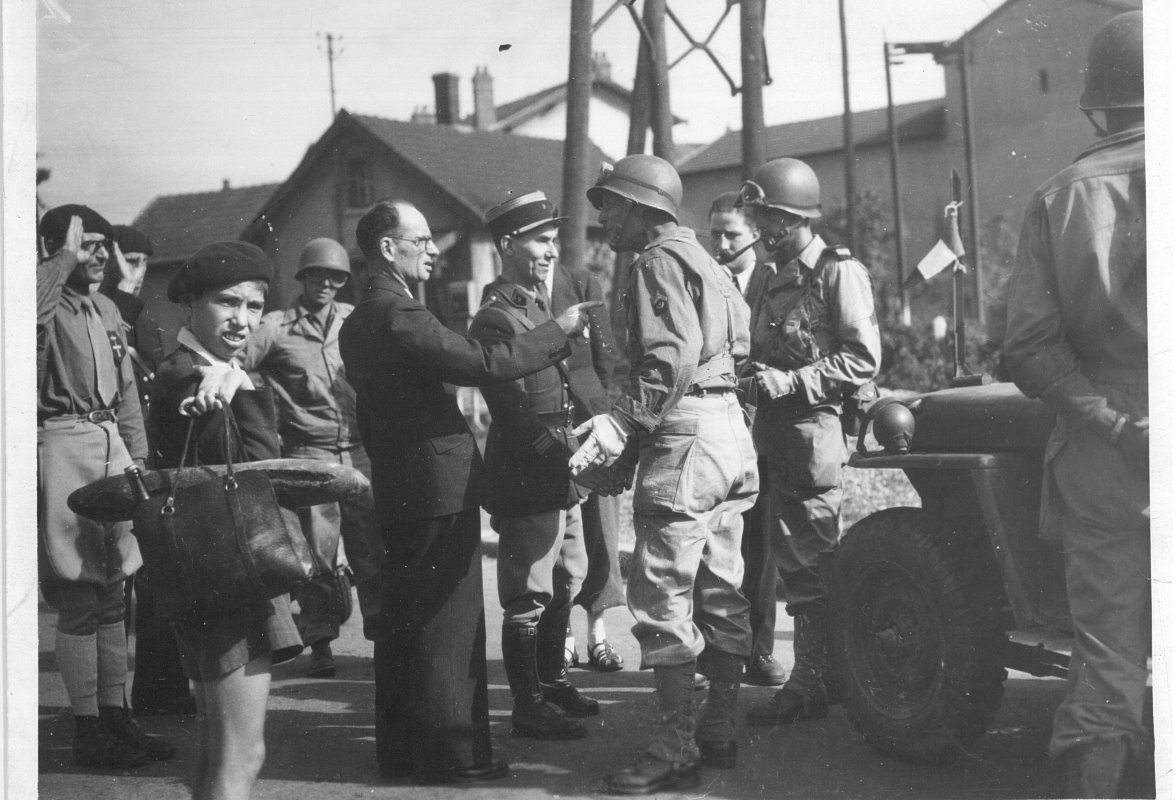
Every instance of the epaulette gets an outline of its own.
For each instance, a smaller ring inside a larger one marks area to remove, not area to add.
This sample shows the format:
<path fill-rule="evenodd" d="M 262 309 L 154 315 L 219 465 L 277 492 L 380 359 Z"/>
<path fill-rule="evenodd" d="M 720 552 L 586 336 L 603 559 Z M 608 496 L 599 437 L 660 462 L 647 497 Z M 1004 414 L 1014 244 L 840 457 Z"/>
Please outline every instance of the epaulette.
<path fill-rule="evenodd" d="M 835 257 L 839 261 L 848 260 L 853 259 L 853 255 L 847 247 L 839 245 L 835 246 L 827 246 L 822 252 L 822 257 Z"/>

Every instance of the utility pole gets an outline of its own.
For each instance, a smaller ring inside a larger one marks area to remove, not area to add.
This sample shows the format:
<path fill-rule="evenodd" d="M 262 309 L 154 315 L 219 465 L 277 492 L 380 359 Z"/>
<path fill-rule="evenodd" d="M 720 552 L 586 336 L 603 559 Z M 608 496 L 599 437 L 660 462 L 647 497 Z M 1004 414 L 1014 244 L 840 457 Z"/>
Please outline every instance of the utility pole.
<path fill-rule="evenodd" d="M 884 56 L 887 96 L 887 115 L 890 150 L 890 162 L 892 185 L 892 196 L 896 249 L 896 271 L 900 305 L 901 323 L 908 328 L 912 322 L 908 296 L 905 284 L 904 226 L 900 180 L 898 135 L 894 114 L 891 68 L 892 64 L 891 44 L 884 41 Z"/>
<path fill-rule="evenodd" d="M 843 93 L 844 99 L 843 126 L 845 158 L 846 224 L 846 243 L 851 252 L 854 248 L 856 223 L 855 204 L 856 185 L 855 176 L 855 152 L 849 81 L 849 62 L 845 5 L 845 0 L 838 0 L 840 31 Z"/>
<path fill-rule="evenodd" d="M 643 19 L 652 40 L 652 104 L 651 125 L 653 132 L 653 154 L 669 161 L 673 162 L 672 115 L 670 104 L 669 69 L 665 30 L 666 0 L 645 0 Z"/>
<path fill-rule="evenodd" d="M 568 265 L 583 266 L 586 247 L 586 229 L 588 221 L 588 208 L 586 193 L 589 186 L 589 152 L 588 129 L 590 101 L 594 78 L 591 61 L 593 0 L 572 0 L 571 15 L 566 127 L 564 152 L 562 212 L 568 217 L 568 224 L 561 226 L 562 261 Z"/>
<path fill-rule="evenodd" d="M 342 37 L 341 35 L 337 37 L 333 34 L 329 32 L 325 34 L 319 33 L 319 36 L 324 36 L 327 43 L 327 49 L 329 73 L 329 84 L 331 108 L 331 116 L 333 120 L 337 113 L 335 84 L 334 75 L 334 62 L 337 56 L 334 50 L 334 45 L 337 38 L 341 43 Z M 342 55 L 341 49 L 338 55 Z"/>
<path fill-rule="evenodd" d="M 742 0 L 740 4 L 742 81 L 742 144 L 743 178 L 750 179 L 755 171 L 765 162 L 763 86 L 765 73 L 765 64 L 763 44 L 764 0 Z"/>

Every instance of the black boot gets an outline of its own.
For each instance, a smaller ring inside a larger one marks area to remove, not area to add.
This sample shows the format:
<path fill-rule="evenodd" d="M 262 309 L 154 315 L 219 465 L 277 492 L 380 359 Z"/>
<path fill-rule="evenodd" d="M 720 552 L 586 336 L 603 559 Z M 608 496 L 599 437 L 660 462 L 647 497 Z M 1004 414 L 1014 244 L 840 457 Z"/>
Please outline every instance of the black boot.
<path fill-rule="evenodd" d="M 824 680 L 827 657 L 827 635 L 826 616 L 823 607 L 813 606 L 794 616 L 794 643 L 795 665 L 787 682 L 768 702 L 752 708 L 747 712 L 747 724 L 759 726 L 790 724 L 827 717 L 829 701 Z"/>
<path fill-rule="evenodd" d="M 738 749 L 735 733 L 736 724 L 735 719 L 739 691 L 744 665 L 744 658 L 707 647 L 699 660 L 699 670 L 709 678 L 708 695 L 698 715 L 695 738 L 701 755 L 703 765 L 715 768 L 732 768 L 736 766 Z"/>
<path fill-rule="evenodd" d="M 548 610 L 543 613 L 537 627 L 537 655 L 538 673 L 544 699 L 558 706 L 567 716 L 579 718 L 597 715 L 599 711 L 598 701 L 581 695 L 567 678 L 567 663 L 564 657 L 564 647 L 570 614 L 570 605 L 557 612 Z"/>
<path fill-rule="evenodd" d="M 564 716 L 558 708 L 545 700 L 539 680 L 536 664 L 536 626 L 527 624 L 504 623 L 502 631 L 503 658 L 513 699 L 512 720 L 513 733 L 525 737 L 548 740 L 565 740 L 582 738 L 587 732 L 580 723 Z M 561 663 L 563 642 L 562 637 L 559 644 Z"/>
<path fill-rule="evenodd" d="M 701 782 L 699 763 L 701 758 L 694 736 L 695 724 L 692 705 L 695 661 L 670 667 L 654 667 L 654 673 L 660 720 L 660 725 L 648 747 L 632 765 L 604 777 L 606 790 L 611 794 L 640 795 L 669 790 L 695 789 Z"/>
<path fill-rule="evenodd" d="M 82 766 L 106 769 L 129 769 L 143 765 L 148 759 L 147 753 L 114 736 L 98 716 L 81 715 L 75 717 L 75 734 L 72 747 L 76 762 Z"/>
<path fill-rule="evenodd" d="M 125 707 L 99 706 L 99 719 L 115 738 L 145 753 L 150 760 L 160 761 L 169 760 L 175 756 L 175 747 L 161 738 L 144 733 Z"/>

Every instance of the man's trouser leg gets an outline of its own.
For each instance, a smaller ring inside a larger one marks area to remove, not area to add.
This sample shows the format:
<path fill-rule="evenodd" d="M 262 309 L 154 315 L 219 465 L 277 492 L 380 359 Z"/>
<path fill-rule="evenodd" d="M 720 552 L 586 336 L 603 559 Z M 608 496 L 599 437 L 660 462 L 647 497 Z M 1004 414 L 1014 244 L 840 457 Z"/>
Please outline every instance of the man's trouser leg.
<path fill-rule="evenodd" d="M 377 751 L 382 771 L 392 773 L 409 771 L 419 778 L 492 765 L 485 653 L 485 625 L 482 594 L 479 509 L 472 508 L 453 515 L 386 525 L 382 531 L 388 555 L 381 572 L 381 618 L 377 652 Z"/>
<path fill-rule="evenodd" d="M 745 565 L 741 591 L 750 603 L 750 624 L 752 635 L 752 652 L 748 661 L 746 682 L 758 685 L 779 685 L 784 682 L 785 670 L 774 658 L 778 573 L 772 545 L 772 532 L 773 528 L 770 495 L 767 486 L 767 470 L 765 462 L 760 459 L 761 490 L 753 508 L 743 514 L 744 521 L 741 551 Z"/>
<path fill-rule="evenodd" d="M 569 739 L 582 737 L 586 732 L 582 725 L 568 720 L 542 687 L 541 676 L 547 664 L 546 646 L 553 637 L 558 636 L 558 657 L 562 665 L 563 633 L 551 630 L 557 625 L 546 616 L 558 597 L 558 614 L 564 614 L 570 607 L 571 592 L 578 589 L 587 567 L 578 507 L 569 512 L 558 509 L 520 516 L 498 517 L 499 547 L 497 562 L 499 600 L 503 608 L 503 656 L 513 696 L 512 723 L 517 734 L 541 739 Z M 547 629 L 541 630 L 543 618 L 548 618 Z"/>

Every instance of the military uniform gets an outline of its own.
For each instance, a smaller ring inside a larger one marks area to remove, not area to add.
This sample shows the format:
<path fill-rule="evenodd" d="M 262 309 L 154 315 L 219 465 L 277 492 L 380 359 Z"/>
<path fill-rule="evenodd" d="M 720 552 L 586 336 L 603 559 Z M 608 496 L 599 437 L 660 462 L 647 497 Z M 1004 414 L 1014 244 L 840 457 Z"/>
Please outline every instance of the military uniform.
<path fill-rule="evenodd" d="M 846 386 L 858 386 L 874 378 L 880 363 L 880 338 L 868 272 L 845 248 L 828 248 L 816 234 L 795 259 L 775 266 L 752 305 L 751 360 L 792 374 L 796 390 L 777 399 L 758 398 L 753 434 L 757 450 L 767 469 L 766 481 L 773 518 L 773 547 L 784 586 L 787 612 L 804 625 L 810 610 L 822 628 L 826 588 L 819 565 L 832 554 L 840 535 L 840 475 L 847 453 L 839 415 Z M 784 686 L 803 696 L 823 695 L 822 678 L 811 667 L 823 661 L 823 652 L 808 660 L 798 650 L 797 665 Z M 823 632 L 803 640 L 823 645 Z"/>
<path fill-rule="evenodd" d="M 1055 715 L 1051 752 L 1058 754 L 1080 745 L 1125 737 L 1138 749 L 1148 738 L 1144 723 L 1150 642 L 1150 489 L 1147 465 L 1128 461 L 1114 441 L 1116 433 L 1099 432 L 1093 421 L 1109 410 L 1138 420 L 1148 418 L 1147 285 L 1144 133 L 1142 125 L 1102 139 L 1036 191 L 1027 211 L 1010 282 L 1005 357 L 1015 382 L 1027 395 L 1044 399 L 1060 413 L 1046 449 L 1041 516 L 1042 534 L 1064 542 L 1068 593 L 1076 641 L 1071 659 L 1069 693 Z"/>
<path fill-rule="evenodd" d="M 591 493 L 580 506 L 588 561 L 587 573 L 574 602 L 593 614 L 625 604 L 624 586 L 619 567 L 619 498 Z M 607 388 L 611 380 L 616 359 L 616 347 L 608 320 L 602 309 L 597 318 L 603 322 L 587 329 L 587 342 L 580 338 L 572 343 L 572 353 L 566 361 L 571 393 L 574 404 L 574 422 L 579 425 L 594 415 L 607 412 L 609 407 Z M 558 315 L 576 303 L 603 300 L 603 293 L 597 280 L 585 269 L 558 264 L 552 272 L 550 291 L 552 313 Z"/>
<path fill-rule="evenodd" d="M 77 264 L 74 256 L 64 251 L 37 266 L 38 388 L 38 475 L 40 576 L 46 599 L 59 611 L 67 605 L 82 617 L 58 624 L 92 633 L 101 608 L 101 624 L 121 623 L 123 618 L 122 581 L 141 567 L 142 559 L 128 523 L 97 523 L 72 513 L 65 502 L 71 491 L 95 480 L 119 474 L 136 459 L 142 464 L 147 455 L 147 440 L 119 312 L 110 300 L 94 290 L 84 294 L 65 282 Z M 84 601 L 73 596 L 80 592 L 90 598 Z"/>
<path fill-rule="evenodd" d="M 339 350 L 338 332 L 353 308 L 350 304 L 333 302 L 317 316 L 298 301 L 292 308 L 268 313 L 250 338 L 241 364 L 273 390 L 277 404 L 283 457 L 329 461 L 356 468 L 370 479 L 372 466 L 359 438 L 356 420 L 354 388 L 348 383 Z M 300 607 L 299 626 L 305 644 L 335 640 L 350 608 L 349 586 L 335 578 L 339 542 L 342 535 L 348 562 L 355 575 L 365 632 L 371 639 L 379 612 L 379 572 L 384 550 L 379 540 L 372 495 L 368 491 L 358 498 L 298 510 L 302 528 L 327 574 L 301 587 L 295 595 Z"/>
<path fill-rule="evenodd" d="M 412 295 L 403 281 L 388 274 L 375 274 L 363 298 L 340 330 L 340 352 L 357 397 L 357 414 L 361 435 L 372 461 L 373 495 L 387 555 L 381 571 L 381 621 L 376 642 L 376 717 L 377 757 L 384 774 L 445 772 L 487 764 L 491 758 L 482 596 L 478 486 L 483 466 L 474 439 L 454 397 L 444 384 L 477 385 L 511 379 L 552 364 L 568 355 L 567 339 L 554 322 L 544 323 L 528 334 L 488 347 L 450 331 Z"/>

